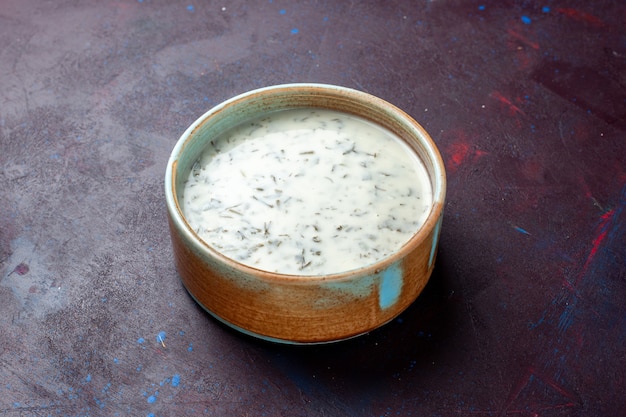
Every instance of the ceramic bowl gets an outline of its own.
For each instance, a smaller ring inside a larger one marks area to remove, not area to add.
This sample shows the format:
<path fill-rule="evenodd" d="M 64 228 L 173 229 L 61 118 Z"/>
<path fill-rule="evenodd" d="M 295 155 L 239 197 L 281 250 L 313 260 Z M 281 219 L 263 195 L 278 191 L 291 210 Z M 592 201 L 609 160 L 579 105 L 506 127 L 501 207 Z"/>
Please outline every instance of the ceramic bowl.
<path fill-rule="evenodd" d="M 444 164 L 436 146 L 426 131 L 406 113 L 386 101 L 363 92 L 343 87 L 318 84 L 288 84 L 263 88 L 245 93 L 221 103 L 203 115 L 184 132 L 175 146 L 168 162 L 165 178 L 165 189 L 168 217 L 176 268 L 185 287 L 198 304 L 217 319 L 244 333 L 271 341 L 296 344 L 308 344 L 332 342 L 364 334 L 392 320 L 414 302 L 429 280 L 434 267 L 443 212 L 446 184 Z M 429 214 L 420 229 L 398 250 L 376 263 L 348 271 L 316 276 L 302 276 L 268 272 L 250 267 L 225 256 L 207 244 L 192 230 L 181 209 L 180 193 L 193 165 L 212 138 L 243 122 L 270 112 L 296 108 L 312 108 L 329 109 L 359 116 L 392 131 L 414 150 L 426 167 L 432 188 L 433 199 Z"/>

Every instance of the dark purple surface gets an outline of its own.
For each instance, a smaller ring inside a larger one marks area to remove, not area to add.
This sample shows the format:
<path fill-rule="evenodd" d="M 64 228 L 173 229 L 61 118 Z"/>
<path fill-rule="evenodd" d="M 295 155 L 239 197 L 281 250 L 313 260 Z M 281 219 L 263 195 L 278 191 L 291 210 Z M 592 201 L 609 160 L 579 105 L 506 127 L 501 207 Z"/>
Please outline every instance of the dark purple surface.
<path fill-rule="evenodd" d="M 61 1 L 7 0 L 0 4 L 0 415 L 132 416 L 622 416 L 626 407 L 626 71 L 626 5 L 619 1 L 500 1 L 339 1 Z M 406 110 L 430 132 L 443 154 L 448 171 L 448 198 L 436 272 L 422 296 L 400 318 L 371 334 L 342 343 L 313 347 L 277 346 L 244 337 L 219 325 L 199 308 L 185 292 L 174 269 L 164 207 L 163 176 L 168 154 L 185 128 L 214 104 L 250 89 L 285 82 L 325 82 L 356 88 L 379 96 Z"/>

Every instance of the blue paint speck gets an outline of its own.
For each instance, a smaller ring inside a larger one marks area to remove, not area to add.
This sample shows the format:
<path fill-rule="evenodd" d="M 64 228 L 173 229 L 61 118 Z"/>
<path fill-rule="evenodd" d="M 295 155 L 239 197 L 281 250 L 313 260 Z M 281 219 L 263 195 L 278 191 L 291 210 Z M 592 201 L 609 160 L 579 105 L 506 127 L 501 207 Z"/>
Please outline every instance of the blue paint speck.
<path fill-rule="evenodd" d="M 545 6 L 542 8 L 542 12 L 547 13 L 549 13 L 551 10 L 549 6 Z"/>
<path fill-rule="evenodd" d="M 195 10 L 193 5 L 188 5 L 187 8 L 188 11 L 193 12 L 195 11 L 193 10 Z"/>
<path fill-rule="evenodd" d="M 89 382 L 93 379 L 92 378 L 91 374 L 88 374 L 85 380 L 87 381 L 85 382 Z"/>
<path fill-rule="evenodd" d="M 559 318 L 558 329 L 560 333 L 564 332 L 572 325 L 574 318 L 572 313 L 574 308 L 573 304 L 568 304 L 562 313 Z"/>
<path fill-rule="evenodd" d="M 158 396 L 158 392 L 155 392 L 155 394 L 148 397 L 147 402 L 149 403 L 153 403 L 155 402 L 157 398 L 156 397 Z"/>
<path fill-rule="evenodd" d="M 285 9 L 281 9 L 279 13 L 282 15 L 286 14 L 286 10 Z"/>
<path fill-rule="evenodd" d="M 150 413 L 146 416 L 149 417 L 155 417 L 154 413 Z"/>
<path fill-rule="evenodd" d="M 166 333 L 165 331 L 161 331 L 157 334 L 156 339 L 156 340 L 158 343 L 162 343 L 165 341 L 166 337 Z"/>
<path fill-rule="evenodd" d="M 137 343 L 139 344 L 143 344 L 145 341 L 145 339 L 140 337 L 140 338 L 137 339 Z"/>
<path fill-rule="evenodd" d="M 118 358 L 114 358 L 113 361 L 116 365 L 117 364 L 119 363 L 119 359 Z"/>
<path fill-rule="evenodd" d="M 545 319 L 546 312 L 544 310 L 544 312 L 541 318 L 535 323 L 530 322 L 528 326 L 530 330 L 534 330 L 535 329 L 543 323 Z"/>
<path fill-rule="evenodd" d="M 180 375 L 176 374 L 172 377 L 171 384 L 174 387 L 178 387 L 180 383 Z"/>
<path fill-rule="evenodd" d="M 188 349 L 186 349 L 190 352 L 194 351 L 193 350 L 193 346 L 192 343 L 190 343 Z"/>
<path fill-rule="evenodd" d="M 529 17 L 524 15 L 522 16 L 521 17 L 521 21 L 525 24 L 530 24 L 532 21 L 533 20 Z"/>
<path fill-rule="evenodd" d="M 517 232 L 527 235 L 532 235 L 529 232 L 524 229 L 520 227 L 515 226 L 514 228 Z"/>
<path fill-rule="evenodd" d="M 480 5 L 477 7 L 479 8 L 477 9 L 482 11 L 486 9 L 486 6 L 484 5 Z"/>
<path fill-rule="evenodd" d="M 96 404 L 101 409 L 103 409 L 105 406 L 105 402 L 99 399 L 94 397 L 94 400 Z"/>
<path fill-rule="evenodd" d="M 300 31 L 296 28 L 293 28 L 291 31 L 292 34 L 296 34 Z"/>

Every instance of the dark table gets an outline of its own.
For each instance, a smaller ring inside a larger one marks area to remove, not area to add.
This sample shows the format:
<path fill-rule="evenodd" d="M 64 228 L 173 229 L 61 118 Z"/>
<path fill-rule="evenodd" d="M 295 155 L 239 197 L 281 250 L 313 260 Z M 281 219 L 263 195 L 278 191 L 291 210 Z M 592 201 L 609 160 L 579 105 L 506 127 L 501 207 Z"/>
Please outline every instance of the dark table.
<path fill-rule="evenodd" d="M 623 416 L 626 403 L 626 3 L 619 1 L 316 1 L 4 0 L 0 8 L 0 416 Z M 284 346 L 258 341 L 223 327 L 197 306 L 181 285 L 174 266 L 165 212 L 163 177 L 167 158 L 184 129 L 211 107 L 232 96 L 258 87 L 289 82 L 318 82 L 342 85 L 372 93 L 404 109 L 430 132 L 445 159 L 450 182 L 436 271 L 424 292 L 408 310 L 390 324 L 361 337 L 329 346 Z"/>

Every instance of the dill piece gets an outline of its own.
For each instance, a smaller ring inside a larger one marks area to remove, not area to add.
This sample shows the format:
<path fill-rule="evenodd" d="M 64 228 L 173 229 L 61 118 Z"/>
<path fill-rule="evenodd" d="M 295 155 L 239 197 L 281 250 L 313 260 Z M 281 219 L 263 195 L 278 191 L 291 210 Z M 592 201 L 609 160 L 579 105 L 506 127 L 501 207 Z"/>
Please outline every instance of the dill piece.
<path fill-rule="evenodd" d="M 342 153 L 344 155 L 346 155 L 350 153 L 356 153 L 355 147 L 356 149 L 356 143 L 353 143 L 351 148 L 347 150 Z"/>
<path fill-rule="evenodd" d="M 253 199 L 265 205 L 270 208 L 274 208 L 274 205 L 268 203 L 262 200 L 255 196 L 252 196 Z"/>

